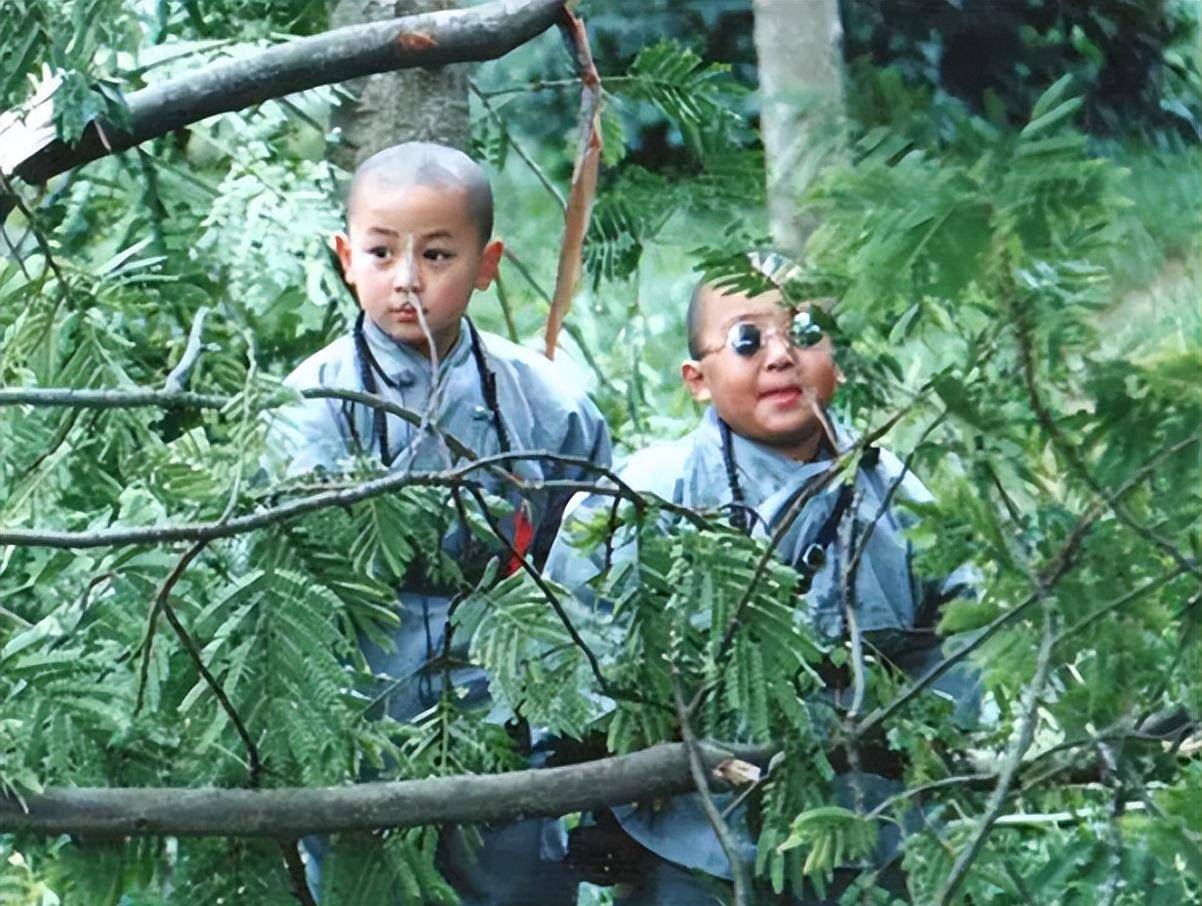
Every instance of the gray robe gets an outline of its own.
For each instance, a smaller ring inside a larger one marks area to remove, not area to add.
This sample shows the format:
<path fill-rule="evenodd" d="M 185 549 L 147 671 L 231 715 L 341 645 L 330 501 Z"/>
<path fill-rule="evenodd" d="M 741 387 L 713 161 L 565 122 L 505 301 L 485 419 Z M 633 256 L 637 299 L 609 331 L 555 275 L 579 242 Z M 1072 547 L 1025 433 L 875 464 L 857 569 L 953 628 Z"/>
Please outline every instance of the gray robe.
<path fill-rule="evenodd" d="M 911 548 L 903 533 L 909 516 L 889 505 L 868 542 L 855 579 L 856 616 L 860 629 L 912 676 L 941 659 L 939 646 L 910 646 L 919 606 L 932 595 L 947 599 L 970 589 L 972 573 L 963 569 L 936 586 L 919 584 L 911 569 Z M 668 862 L 634 899 L 621 901 L 632 906 L 684 906 L 703 894 L 703 887 L 694 888 L 674 865 L 729 879 L 730 866 L 695 795 L 678 797 L 658 809 L 623 806 L 613 810 L 626 833 Z M 711 407 L 695 430 L 679 440 L 656 444 L 633 455 L 618 471 L 621 478 L 637 490 L 700 511 L 729 507 L 733 503 L 723 453 L 718 416 Z M 754 509 L 753 532 L 761 538 L 771 533 L 794 501 L 830 464 L 828 459 L 802 464 L 760 443 L 732 435 L 733 455 L 745 504 Z M 579 496 L 571 503 L 565 525 L 548 558 L 546 573 L 591 601 L 593 591 L 585 585 L 601 571 L 601 555 L 587 556 L 571 545 L 569 528 L 572 520 L 590 518 L 597 508 L 610 507 L 608 498 Z M 902 473 L 902 463 L 883 449 L 875 465 L 858 469 L 854 488 L 859 497 L 857 517 L 862 525 L 872 522 L 894 479 L 901 479 L 892 500 L 931 501 L 931 495 L 915 476 Z M 831 641 L 843 637 L 845 620 L 839 589 L 842 566 L 838 544 L 829 544 L 824 565 L 815 572 L 805 601 L 809 623 Z M 781 559 L 794 564 L 820 533 L 836 504 L 840 486 L 834 482 L 806 504 L 777 547 Z M 957 667 L 935 684 L 935 690 L 956 700 L 959 720 L 972 721 L 978 695 L 972 674 Z M 892 791 L 897 784 L 866 773 L 855 778 L 870 807 Z M 756 849 L 739 811 L 730 816 L 744 859 L 753 861 Z M 841 775 L 835 783 L 840 804 L 851 805 L 850 775 Z M 614 563 L 634 556 L 632 542 L 615 546 Z M 840 450 L 849 448 L 852 439 L 835 424 Z"/>
<path fill-rule="evenodd" d="M 494 334 L 480 333 L 488 368 L 495 374 L 497 399 L 512 451 L 539 451 L 581 457 L 606 467 L 612 459 L 608 429 L 597 408 L 563 368 Z M 366 638 L 360 641 L 388 715 L 407 722 L 435 705 L 442 691 L 445 673 L 433 660 L 442 654 L 451 597 L 444 589 L 403 587 L 398 590 L 399 625 L 386 648 Z M 491 834 L 478 862 L 452 857 L 452 871 L 465 906 L 531 903 L 531 890 L 537 890 L 546 903 L 573 904 L 575 884 L 554 860 L 562 858 L 562 838 L 556 826 L 524 821 Z M 278 473 L 299 475 L 319 468 L 336 472 L 359 454 L 379 458 L 371 407 L 337 400 L 308 399 L 276 411 L 269 432 L 269 466 Z M 465 320 L 458 339 L 439 366 L 437 403 L 428 414 L 432 423 L 482 457 L 500 452 L 499 437 L 483 389 Z M 363 331 L 372 354 L 394 387 L 376 375 L 377 394 L 420 415 L 426 412 L 432 387 L 432 364 L 412 348 L 392 340 L 367 319 Z M 345 335 L 308 358 L 287 377 L 286 385 L 298 390 L 321 388 L 365 391 L 352 335 Z M 388 455 L 391 470 L 435 471 L 447 468 L 456 458 L 438 438 L 395 415 L 386 416 Z M 571 491 L 527 494 L 527 517 L 534 530 L 528 554 L 537 565 L 544 561 Z M 530 481 L 594 478 L 585 467 L 539 460 L 514 462 L 505 467 Z M 468 689 L 467 703 L 487 701 L 487 676 L 481 668 L 466 665 L 450 672 L 453 686 Z M 483 470 L 475 474 L 494 495 L 512 497 L 511 488 Z M 444 551 L 459 556 L 464 534 L 453 531 L 444 540 Z M 456 637 L 452 655 L 466 662 L 467 639 Z M 513 530 L 512 518 L 503 527 Z"/>

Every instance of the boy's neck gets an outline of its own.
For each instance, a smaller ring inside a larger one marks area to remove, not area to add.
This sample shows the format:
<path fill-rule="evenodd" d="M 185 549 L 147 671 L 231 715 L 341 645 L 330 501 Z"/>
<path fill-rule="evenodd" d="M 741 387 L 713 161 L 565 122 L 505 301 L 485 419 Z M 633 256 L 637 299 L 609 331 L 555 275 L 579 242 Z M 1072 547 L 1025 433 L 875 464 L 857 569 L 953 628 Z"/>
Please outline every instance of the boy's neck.
<path fill-rule="evenodd" d="M 777 446 L 778 451 L 789 458 L 799 462 L 806 463 L 814 461 L 823 447 L 824 438 L 823 432 L 819 430 L 798 443 Z"/>

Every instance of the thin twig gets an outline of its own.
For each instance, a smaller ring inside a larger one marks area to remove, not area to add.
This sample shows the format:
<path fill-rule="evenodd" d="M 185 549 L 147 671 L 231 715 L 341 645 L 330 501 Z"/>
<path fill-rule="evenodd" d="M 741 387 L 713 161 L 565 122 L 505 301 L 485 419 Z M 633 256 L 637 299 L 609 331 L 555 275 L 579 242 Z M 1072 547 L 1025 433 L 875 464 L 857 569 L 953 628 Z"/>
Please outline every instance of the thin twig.
<path fill-rule="evenodd" d="M 0 605 L 0 616 L 8 620 L 18 627 L 18 629 L 23 630 L 31 628 L 34 624 L 22 617 L 18 614 Z"/>
<path fill-rule="evenodd" d="M 849 580 L 854 583 L 861 561 L 877 525 L 887 512 L 893 498 L 906 477 L 910 474 L 913 461 L 931 433 L 941 424 L 948 415 L 948 411 L 944 409 L 930 422 L 903 461 L 901 468 L 886 490 L 876 512 L 859 537 L 855 546 L 851 564 L 848 568 Z"/>
<path fill-rule="evenodd" d="M 861 500 L 861 493 L 857 490 L 838 530 L 840 538 L 842 573 L 840 585 L 840 598 L 846 624 L 850 638 L 853 687 L 852 700 L 845 720 L 852 726 L 862 708 L 865 691 L 865 681 L 863 639 L 857 616 L 857 605 L 854 586 L 855 578 L 853 567 L 858 566 L 858 561 L 854 559 L 851 553 L 856 544 L 856 516 Z M 850 754 L 859 752 L 854 738 L 848 748 Z"/>
<path fill-rule="evenodd" d="M 201 649 L 181 622 L 168 600 L 162 599 L 161 610 L 192 660 L 199 673 L 216 697 L 220 706 L 230 720 L 246 749 L 249 767 L 248 785 L 252 788 L 258 788 L 262 771 L 262 764 L 257 747 L 240 717 L 221 685 L 204 663 Z"/>
<path fill-rule="evenodd" d="M 676 712 L 680 722 L 682 741 L 688 754 L 690 772 L 704 812 L 711 825 L 730 866 L 733 888 L 733 906 L 747 906 L 750 902 L 745 869 L 729 827 L 714 803 L 709 791 L 707 778 L 696 738 L 690 724 L 690 709 L 686 707 L 678 678 L 673 668 L 671 675 Z"/>
<path fill-rule="evenodd" d="M 202 338 L 204 322 L 209 310 L 207 306 L 201 306 L 196 313 L 189 334 L 184 351 L 178 363 L 167 376 L 164 382 L 163 389 L 167 391 L 182 391 L 186 389 L 190 380 L 191 374 L 203 350 Z"/>
<path fill-rule="evenodd" d="M 901 692 L 893 701 L 874 710 L 858 726 L 857 733 L 863 735 L 893 715 L 954 666 L 1041 600 L 1075 563 L 1080 545 L 1105 507 L 1101 501 L 1096 501 L 1079 520 L 1033 591 L 1012 609 L 1000 615 L 980 630 L 970 641 L 935 665 Z M 1120 500 L 1159 465 L 1163 459 L 1181 451 L 1198 441 L 1191 437 L 1158 452 L 1116 492 L 1115 497 Z"/>
<path fill-rule="evenodd" d="M 1048 679 L 1053 644 L 1055 619 L 1049 603 L 1045 600 L 1043 604 L 1043 632 L 1034 675 L 1027 689 L 1018 734 L 999 773 L 998 783 L 977 826 L 969 845 L 959 853 L 938 896 L 938 906 L 949 906 L 974 861 L 980 853 L 994 824 L 998 819 L 1025 753 L 1032 741 L 1037 721 L 1039 698 Z"/>
<path fill-rule="evenodd" d="M 1066 640 L 1076 635 L 1103 617 L 1117 610 L 1121 610 L 1139 598 L 1159 588 L 1185 574 L 1185 570 L 1178 567 L 1147 582 L 1115 600 L 1101 606 L 1088 615 L 1058 633 L 1054 643 L 1057 647 Z"/>
<path fill-rule="evenodd" d="M 166 212 L 159 193 L 157 173 L 150 154 L 141 147 L 135 148 L 142 182 L 144 188 L 143 201 L 147 209 L 149 225 L 151 233 L 151 248 L 156 255 L 166 254 L 166 244 L 164 239 L 163 222 Z M 151 142 L 152 146 L 159 143 Z"/>
<path fill-rule="evenodd" d="M 14 204 L 26 219 L 27 223 L 44 258 L 47 266 L 57 279 L 60 287 L 60 298 L 69 291 L 69 286 L 51 250 L 48 239 L 39 226 L 35 215 L 17 192 L 2 170 L 0 170 L 0 185 L 6 194 L 12 197 Z"/>
<path fill-rule="evenodd" d="M 165 578 L 152 602 L 141 647 L 142 654 L 134 713 L 135 717 L 140 712 L 144 701 L 144 695 L 148 677 L 154 638 L 158 618 L 173 588 L 180 579 L 193 559 L 202 552 L 208 541 L 199 541 L 188 548 Z"/>
<path fill-rule="evenodd" d="M 498 272 L 494 280 L 498 300 L 505 324 L 508 338 L 513 343 L 519 343 L 520 338 L 512 312 L 512 308 L 502 275 Z"/>
<path fill-rule="evenodd" d="M 810 485 L 790 504 L 770 538 L 758 561 L 746 588 L 735 606 L 713 660 L 715 664 L 721 663 L 729 649 L 740 626 L 743 613 L 749 605 L 760 582 L 785 535 L 813 498 L 832 483 L 849 460 L 856 456 L 890 430 L 917 402 L 917 398 L 897 412 L 877 428 L 865 434 L 849 449 L 835 458 L 824 472 L 814 478 Z M 689 713 L 693 715 L 714 686 L 714 680 L 700 685 L 689 706 Z"/>
<path fill-rule="evenodd" d="M 583 358 L 596 377 L 600 386 L 611 392 L 615 389 L 607 374 L 600 366 L 593 351 L 576 324 L 567 322 L 562 326 L 576 344 Z M 517 269 L 519 274 L 549 308 L 553 302 L 549 292 L 544 288 L 526 265 L 507 245 L 503 253 L 505 258 Z"/>
<path fill-rule="evenodd" d="M 958 775 L 924 783 L 906 789 L 883 800 L 865 815 L 870 819 L 878 817 L 898 803 L 925 793 L 949 787 L 963 786 L 986 782 L 997 781 L 998 777 L 996 773 L 981 773 Z"/>
<path fill-rule="evenodd" d="M 33 278 L 26 268 L 23 257 L 16 246 L 9 237 L 6 228 L 2 225 L 4 220 L 0 219 L 0 235 L 2 235 L 5 243 L 9 250 L 13 259 L 17 264 L 27 282 L 32 282 Z"/>
<path fill-rule="evenodd" d="M 488 100 L 488 96 L 481 91 L 475 80 L 469 78 L 468 83 L 470 89 L 479 99 L 485 111 L 506 137 L 508 144 L 533 173 L 556 202 L 563 213 L 567 211 L 567 203 L 561 191 L 552 183 L 538 163 L 522 148 L 521 144 L 516 141 L 499 113 Z"/>
<path fill-rule="evenodd" d="M 1160 536 L 1151 528 L 1133 517 L 1119 497 L 1105 489 L 1093 475 L 1077 449 L 1066 439 L 1052 414 L 1047 408 L 1039 392 L 1034 357 L 1031 347 L 1030 327 L 1023 316 L 1015 322 L 1024 382 L 1030 402 L 1039 422 L 1057 450 L 1064 458 L 1072 470 L 1121 522 L 1150 544 L 1169 556 L 1181 569 L 1202 576 L 1197 562 L 1181 553 L 1175 545 Z"/>
<path fill-rule="evenodd" d="M 533 581 L 552 608 L 574 643 L 584 655 L 594 677 L 602 691 L 608 694 L 611 688 L 600 667 L 599 660 L 575 627 L 555 592 L 549 586 L 538 569 L 534 567 L 524 553 L 519 551 L 492 513 L 482 493 L 474 487 L 468 486 L 467 491 L 474 499 L 493 533 L 506 548 L 509 553 Z"/>

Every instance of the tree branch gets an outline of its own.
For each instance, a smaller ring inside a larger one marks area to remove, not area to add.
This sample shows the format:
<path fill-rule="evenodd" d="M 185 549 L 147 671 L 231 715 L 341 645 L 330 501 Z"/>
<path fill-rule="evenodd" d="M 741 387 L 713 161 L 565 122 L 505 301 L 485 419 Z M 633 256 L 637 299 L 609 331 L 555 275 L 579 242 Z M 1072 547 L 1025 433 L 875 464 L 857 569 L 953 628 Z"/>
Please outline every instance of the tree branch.
<path fill-rule="evenodd" d="M 26 405 L 83 409 L 109 409 L 177 406 L 206 409 L 221 409 L 231 401 L 232 397 L 166 389 L 141 389 L 127 390 L 56 388 L 1 388 L 0 393 L 0 406 Z"/>
<path fill-rule="evenodd" d="M 567 213 L 567 203 L 558 187 L 551 181 L 542 168 L 516 140 L 508 129 L 504 120 L 489 101 L 487 96 L 482 92 L 474 79 L 468 78 L 468 84 L 470 89 L 480 101 L 485 111 L 501 131 L 505 134 L 508 144 L 534 174 L 542 185 L 554 199 L 562 212 Z"/>
<path fill-rule="evenodd" d="M 455 468 L 433 472 L 401 472 L 363 481 L 348 487 L 325 491 L 234 518 L 224 517 L 215 521 L 156 526 L 120 527 L 78 532 L 14 528 L 0 529 L 0 545 L 26 546 L 79 549 L 185 541 L 198 542 L 231 537 L 294 519 L 329 507 L 346 507 L 409 487 L 472 487 L 476 483 L 468 477 L 473 471 L 490 470 L 519 490 L 526 493 L 544 490 L 586 491 L 597 495 L 625 497 L 641 507 L 649 506 L 647 500 L 618 479 L 607 469 L 580 457 L 565 456 L 544 451 L 529 451 L 498 454 L 473 460 Z M 589 468 L 616 482 L 613 487 L 577 480 L 527 481 L 495 467 L 500 463 L 523 459 L 563 462 Z M 655 505 L 704 524 L 704 518 L 685 507 L 657 500 Z"/>
<path fill-rule="evenodd" d="M 204 663 L 203 654 L 199 646 L 181 622 L 170 603 L 164 598 L 161 602 L 161 610 L 193 662 L 201 677 L 213 692 L 220 706 L 230 720 L 247 751 L 249 770 L 249 786 L 255 789 L 259 786 L 263 766 L 258 750 L 245 725 L 220 683 Z"/>
<path fill-rule="evenodd" d="M 527 42 L 556 23 L 565 10 L 565 0 L 500 0 L 464 10 L 447 10 L 342 28 L 267 48 L 258 54 L 216 63 L 132 93 L 127 99 L 130 126 L 125 131 L 108 122 L 93 121 L 74 146 L 56 138 L 49 140 L 17 123 L 6 131 L 8 170 L 28 183 L 40 183 L 67 170 L 171 132 L 213 115 L 238 110 L 298 91 L 387 71 L 494 59 Z M 10 144 L 23 141 L 27 147 Z"/>
<path fill-rule="evenodd" d="M 887 705 L 880 706 L 867 716 L 856 729 L 857 735 L 863 735 L 893 715 L 955 665 L 981 646 L 990 638 L 1041 600 L 1075 562 L 1080 544 L 1105 507 L 1101 500 L 1095 502 L 1079 520 L 1067 540 L 1030 595 L 1010 610 L 1000 615 L 984 627 L 966 644 L 945 658 L 912 683 Z M 1197 442 L 1197 438 L 1191 437 L 1158 452 L 1114 494 L 1115 499 L 1120 500 L 1154 470 L 1161 460 L 1183 450 Z"/>
<path fill-rule="evenodd" d="M 142 707 L 152 653 L 154 637 L 158 618 L 169 596 L 175 585 L 183 575 L 191 561 L 203 550 L 208 542 L 200 541 L 191 546 L 179 559 L 161 585 L 152 603 L 142 644 L 142 654 L 134 713 L 138 714 Z"/>
<path fill-rule="evenodd" d="M 563 241 L 561 247 L 554 292 L 545 332 L 545 355 L 550 359 L 554 358 L 559 333 L 580 279 L 583 247 L 589 225 L 599 172 L 602 144 L 600 125 L 600 113 L 602 98 L 600 79 L 591 54 L 586 30 L 582 21 L 566 7 L 560 14 L 560 27 L 566 39 L 574 49 L 581 76 L 582 92 L 579 125 L 580 133 L 578 150 L 565 212 Z"/>
<path fill-rule="evenodd" d="M 636 753 L 569 766 L 486 775 L 458 776 L 321 788 L 284 788 L 265 790 L 217 788 L 48 788 L 41 794 L 23 796 L 24 804 L 11 796 L 0 796 L 0 833 L 20 832 L 54 836 L 65 833 L 105 835 L 240 836 L 291 839 L 306 835 L 447 823 L 499 822 L 522 817 L 549 817 L 690 792 L 694 787 L 686 747 L 681 742 L 654 746 Z M 736 753 L 712 743 L 700 742 L 697 747 L 705 771 L 711 771 Z"/>
<path fill-rule="evenodd" d="M 308 885 L 305 869 L 298 847 L 299 840 L 280 840 L 279 845 L 289 876 L 291 893 L 302 906 L 317 906 Z"/>
<path fill-rule="evenodd" d="M 209 310 L 207 306 L 201 306 L 197 311 L 189 333 L 185 348 L 180 360 L 168 375 L 164 382 L 164 390 L 171 391 L 182 391 L 187 387 L 193 370 L 200 357 L 203 347 L 202 339 L 204 322 Z"/>
<path fill-rule="evenodd" d="M 1097 497 L 1104 501 L 1115 517 L 1139 536 L 1171 558 L 1181 570 L 1187 570 L 1197 576 L 1202 574 L 1196 561 L 1184 555 L 1169 541 L 1161 537 L 1151 528 L 1133 517 L 1117 495 L 1111 493 L 1101 485 L 1091 472 L 1078 451 L 1065 437 L 1051 412 L 1047 408 L 1039 392 L 1029 328 L 1024 319 L 1018 319 L 1016 330 L 1025 388 L 1033 409 L 1041 426 L 1050 438 L 1054 446 L 1075 473 Z"/>
<path fill-rule="evenodd" d="M 710 794 L 706 769 L 698 743 L 691 726 L 689 710 L 685 703 L 676 671 L 672 669 L 672 684 L 676 712 L 680 722 L 682 740 L 687 753 L 690 773 L 704 813 L 709 821 L 729 864 L 733 887 L 733 906 L 748 906 L 749 902 L 745 867 L 739 857 L 738 849 L 729 827 L 714 803 Z"/>
<path fill-rule="evenodd" d="M 959 853 L 938 896 L 939 906 L 950 904 L 976 858 L 980 853 L 990 832 L 1000 816 L 1005 800 L 1016 777 L 1024 755 L 1031 743 L 1037 721 L 1039 697 L 1048 679 L 1054 636 L 1053 626 L 1054 618 L 1046 599 L 1043 606 L 1044 616 L 1043 632 L 1034 676 L 1028 687 L 1018 734 L 999 774 L 998 784 L 992 794 L 969 845 Z"/>

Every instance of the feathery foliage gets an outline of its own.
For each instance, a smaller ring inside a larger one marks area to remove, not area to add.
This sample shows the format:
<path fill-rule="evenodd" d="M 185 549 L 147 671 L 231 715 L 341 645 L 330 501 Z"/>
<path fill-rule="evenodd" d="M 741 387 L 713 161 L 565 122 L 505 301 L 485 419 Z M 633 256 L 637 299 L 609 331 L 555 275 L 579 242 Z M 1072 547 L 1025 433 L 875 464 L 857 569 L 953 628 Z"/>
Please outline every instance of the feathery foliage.
<path fill-rule="evenodd" d="M 836 867 L 861 873 L 847 896 L 874 903 L 872 851 L 896 840 L 915 902 L 1185 903 L 1199 896 L 1199 748 L 1198 445 L 1201 324 L 1197 315 L 1198 147 L 1177 140 L 1096 142 L 1078 131 L 1080 88 L 1063 79 L 1011 116 L 978 114 L 870 68 L 857 70 L 848 151 L 798 202 L 816 217 L 803 271 L 780 278 L 788 296 L 836 298 L 828 314 L 847 381 L 835 402 L 841 418 L 862 432 L 899 417 L 882 443 L 911 459 L 935 501 L 909 505 L 918 574 L 933 583 L 967 562 L 981 575 L 978 597 L 949 602 L 939 616 L 949 652 L 969 643 L 985 689 L 979 723 L 968 727 L 869 649 L 860 714 L 833 700 L 818 667 L 851 664 L 850 640 L 817 635 L 792 571 L 712 512 L 695 524 L 650 501 L 589 529 L 586 549 L 628 549 L 595 584 L 593 605 L 514 572 L 480 512 L 443 488 L 414 487 L 205 544 L 187 564 L 185 546 L 0 547 L 0 791 L 18 798 L 54 786 L 306 786 L 511 770 L 527 764 L 529 729 L 621 754 L 682 736 L 673 692 L 700 701 L 691 727 L 700 737 L 779 750 L 746 802 L 761 884 L 776 891 L 826 889 Z M 377 477 L 378 465 L 273 484 L 264 473 L 266 409 L 284 400 L 279 377 L 346 327 L 353 309 L 326 257 L 325 235 L 339 226 L 338 171 L 324 159 L 334 90 L 319 89 L 218 118 L 67 175 L 38 192 L 16 186 L 29 211 L 10 215 L 0 273 L 0 384 L 4 388 L 159 388 L 183 353 L 198 310 L 210 309 L 189 389 L 230 398 L 222 409 L 0 406 L 0 526 L 72 531 L 218 521 Z M 570 319 L 569 362 L 583 371 L 625 449 L 690 429 L 698 414 L 677 384 L 685 299 L 699 273 L 749 288 L 744 249 L 763 244 L 763 160 L 733 75 L 677 41 L 656 41 L 606 83 L 606 165 L 586 248 L 587 290 Z M 67 17 L 35 0 L 0 0 L 0 107 L 28 99 L 44 65 L 68 75 L 57 101 L 59 129 L 72 135 L 98 110 L 119 116 L 120 93 L 240 49 L 227 43 L 255 15 L 254 41 L 323 27 L 323 4 L 72 2 Z M 0 900 L 6 903 L 292 902 L 277 845 L 249 839 L 101 841 L 0 836 Z M 554 268 L 558 208 L 513 153 L 517 146 L 561 182 L 571 149 L 529 138 L 551 85 L 519 80 L 523 68 L 550 72 L 542 45 L 480 71 L 482 92 L 505 116 L 476 116 L 476 149 L 495 171 L 501 225 L 531 279 L 505 268 L 509 314 L 520 341 L 537 337 Z M 469 705 L 450 687 L 420 719 L 404 726 L 376 715 L 379 686 L 357 644 L 395 627 L 394 586 L 406 581 L 455 593 L 454 637 L 491 676 L 491 704 Z M 455 902 L 437 867 L 438 831 L 424 828 L 337 837 L 326 865 L 329 902 Z M 878 805 L 851 786 L 842 762 L 864 726 L 868 742 L 897 756 L 905 773 Z M 683 150 L 660 168 L 631 153 L 648 123 L 666 124 Z M 982 820 L 1007 761 L 1015 777 L 990 830 Z M 944 887 L 959 858 L 988 829 L 959 889 Z M 472 303 L 485 327 L 505 324 L 495 296 Z M 447 555 L 445 539 L 475 543 L 472 558 Z M 1034 742 L 1014 760 L 1012 745 L 1029 723 Z M 1045 624 L 1052 633 L 1046 665 L 1036 655 Z M 503 518 L 512 503 L 488 496 L 490 513 Z M 549 601 L 548 588 L 589 652 Z"/>

